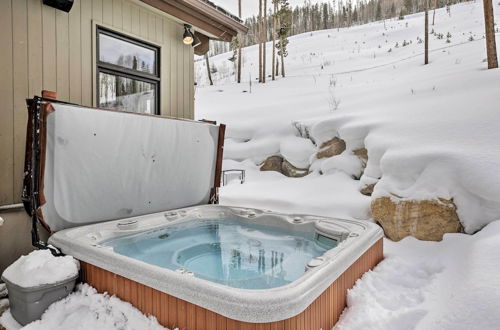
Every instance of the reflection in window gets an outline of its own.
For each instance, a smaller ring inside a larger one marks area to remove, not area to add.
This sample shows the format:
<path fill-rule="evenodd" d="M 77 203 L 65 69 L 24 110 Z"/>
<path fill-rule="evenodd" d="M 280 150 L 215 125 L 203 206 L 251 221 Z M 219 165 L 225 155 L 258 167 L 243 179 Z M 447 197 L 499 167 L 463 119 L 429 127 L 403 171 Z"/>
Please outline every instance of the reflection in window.
<path fill-rule="evenodd" d="M 102 28 L 98 27 L 97 32 L 97 67 L 98 77 L 97 99 L 99 107 L 115 109 L 132 112 L 154 114 L 158 114 L 158 94 L 160 81 L 158 60 L 159 56 L 159 48 L 135 39 L 130 38 Z"/>
<path fill-rule="evenodd" d="M 100 72 L 99 77 L 99 106 L 105 108 L 111 108 L 134 112 L 152 114 L 156 113 L 155 106 L 156 93 L 154 84 L 115 75 Z"/>
<path fill-rule="evenodd" d="M 125 41 L 121 39 L 110 36 L 106 34 L 101 34 L 99 37 L 99 61 L 120 66 L 128 69 L 155 74 L 155 51 L 149 48 L 142 47 L 134 43 Z"/>

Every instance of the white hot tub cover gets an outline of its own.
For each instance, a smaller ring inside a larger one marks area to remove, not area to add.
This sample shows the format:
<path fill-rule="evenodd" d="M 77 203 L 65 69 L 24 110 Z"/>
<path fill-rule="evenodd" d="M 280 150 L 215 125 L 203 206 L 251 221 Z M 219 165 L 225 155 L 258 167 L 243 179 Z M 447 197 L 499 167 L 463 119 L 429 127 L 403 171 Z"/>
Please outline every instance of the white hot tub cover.
<path fill-rule="evenodd" d="M 194 205 L 207 204 L 216 185 L 218 168 L 219 134 L 220 126 L 208 123 L 84 107 L 59 103 L 44 103 L 41 111 L 40 158 L 38 170 L 39 201 L 38 216 L 42 223 L 52 231 L 93 223 L 135 216 Z M 32 155 L 27 146 L 27 159 Z"/>

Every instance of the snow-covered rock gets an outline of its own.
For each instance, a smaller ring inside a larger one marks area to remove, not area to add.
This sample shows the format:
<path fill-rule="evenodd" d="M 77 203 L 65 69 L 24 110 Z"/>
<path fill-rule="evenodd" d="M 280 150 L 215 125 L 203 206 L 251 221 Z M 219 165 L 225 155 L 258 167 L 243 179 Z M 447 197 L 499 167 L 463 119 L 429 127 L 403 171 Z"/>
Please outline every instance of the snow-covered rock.
<path fill-rule="evenodd" d="M 292 165 L 297 168 L 301 169 L 305 169 L 309 168 L 310 163 L 310 159 L 314 152 L 315 152 L 315 148 L 311 140 L 294 136 L 290 136 L 283 139 L 280 144 L 280 152 L 283 157 Z"/>
<path fill-rule="evenodd" d="M 443 199 L 431 200 L 400 200 L 394 197 L 381 197 L 372 201 L 371 206 L 371 212 L 374 219 L 381 224 L 387 237 L 395 241 L 398 241 L 408 236 L 412 236 L 421 240 L 425 240 L 440 241 L 445 233 L 451 233 L 462 232 L 462 227 L 456 212 L 456 207 L 452 201 Z"/>
<path fill-rule="evenodd" d="M 354 178 L 360 178 L 363 168 L 363 164 L 359 157 L 351 153 L 346 152 L 340 155 L 329 158 L 325 160 L 321 163 L 321 170 L 323 174 L 331 173 L 335 171 L 341 171 L 349 175 Z"/>
<path fill-rule="evenodd" d="M 345 152 L 346 146 L 345 141 L 337 137 L 335 137 L 331 139 L 322 143 L 319 150 L 316 155 L 316 158 L 319 159 L 332 157 L 341 154 L 344 150 Z"/>
<path fill-rule="evenodd" d="M 79 269 L 79 264 L 77 260 L 70 256 L 55 257 L 49 250 L 35 250 L 25 256 L 22 256 L 12 264 L 3 272 L 2 277 L 15 284 L 22 287 L 30 287 L 59 282 L 77 276 Z"/>

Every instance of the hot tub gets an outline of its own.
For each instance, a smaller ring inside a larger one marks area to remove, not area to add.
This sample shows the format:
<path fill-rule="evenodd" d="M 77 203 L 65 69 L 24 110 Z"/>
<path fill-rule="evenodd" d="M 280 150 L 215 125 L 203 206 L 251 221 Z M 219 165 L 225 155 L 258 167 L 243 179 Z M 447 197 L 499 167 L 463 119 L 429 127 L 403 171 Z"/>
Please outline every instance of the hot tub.
<path fill-rule="evenodd" d="M 336 322 L 345 306 L 347 291 L 362 274 L 375 266 L 382 258 L 382 230 L 374 223 L 306 215 L 288 215 L 263 210 L 216 205 L 222 157 L 223 126 L 211 124 L 74 106 L 45 100 L 33 100 L 30 104 L 30 120 L 26 166 L 25 195 L 32 196 L 26 203 L 34 220 L 41 223 L 52 233 L 49 243 L 82 262 L 82 279 L 102 292 L 107 292 L 131 303 L 143 312 L 157 317 L 160 323 L 170 328 L 218 330 L 231 329 L 330 329 Z"/>
<path fill-rule="evenodd" d="M 82 261 L 85 281 L 98 288 L 131 302 L 145 312 L 157 316 L 161 323 L 171 327 L 209 329 L 210 318 L 224 317 L 226 323 L 235 321 L 242 324 L 275 323 L 284 325 L 293 322 L 305 322 L 303 329 L 327 329 L 333 325 L 344 307 L 346 292 L 363 273 L 377 264 L 382 258 L 382 231 L 377 225 L 361 221 L 351 221 L 304 215 L 288 215 L 253 209 L 209 205 L 193 207 L 59 231 L 50 238 L 49 242 Z M 156 304 L 165 293 L 169 302 L 175 306 L 176 311 L 155 312 Z M 186 305 L 195 305 L 193 314 Z M 190 317 L 194 318 L 192 325 L 188 321 Z"/>

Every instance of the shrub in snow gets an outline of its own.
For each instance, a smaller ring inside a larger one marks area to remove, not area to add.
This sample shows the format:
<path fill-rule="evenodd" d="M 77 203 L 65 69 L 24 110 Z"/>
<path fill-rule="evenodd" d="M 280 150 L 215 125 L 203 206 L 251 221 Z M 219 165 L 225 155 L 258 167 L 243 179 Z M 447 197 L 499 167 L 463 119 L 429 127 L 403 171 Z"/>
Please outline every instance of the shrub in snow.
<path fill-rule="evenodd" d="M 63 281 L 77 275 L 79 270 L 79 262 L 70 256 L 54 257 L 49 250 L 35 250 L 26 256 L 22 256 L 7 268 L 2 275 L 7 280 L 21 287 L 31 287 Z"/>

